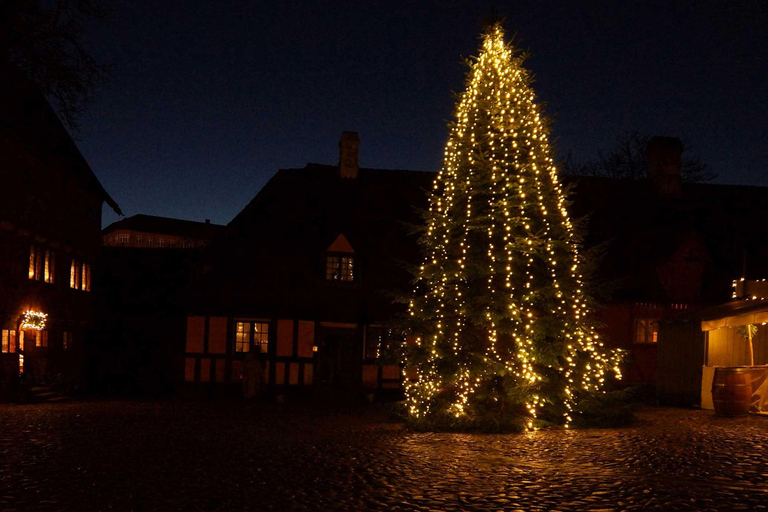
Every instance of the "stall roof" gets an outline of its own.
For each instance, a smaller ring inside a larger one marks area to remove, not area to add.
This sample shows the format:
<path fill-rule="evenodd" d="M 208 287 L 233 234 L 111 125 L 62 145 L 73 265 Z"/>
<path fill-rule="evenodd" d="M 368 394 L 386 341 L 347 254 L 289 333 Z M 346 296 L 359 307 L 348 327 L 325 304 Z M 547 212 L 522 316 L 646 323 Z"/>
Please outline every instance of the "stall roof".
<path fill-rule="evenodd" d="M 677 317 L 670 321 L 694 321 L 701 322 L 701 331 L 709 331 L 724 327 L 735 327 L 744 325 L 768 323 L 768 299 L 759 298 L 747 300 L 737 300 L 703 309 L 698 311 Z"/>
<path fill-rule="evenodd" d="M 735 327 L 744 325 L 768 323 L 768 299 L 762 298 L 748 299 L 736 300 L 684 314 L 665 320 L 660 321 L 664 323 L 693 322 L 701 322 L 701 331 L 709 331 L 724 327 Z"/>

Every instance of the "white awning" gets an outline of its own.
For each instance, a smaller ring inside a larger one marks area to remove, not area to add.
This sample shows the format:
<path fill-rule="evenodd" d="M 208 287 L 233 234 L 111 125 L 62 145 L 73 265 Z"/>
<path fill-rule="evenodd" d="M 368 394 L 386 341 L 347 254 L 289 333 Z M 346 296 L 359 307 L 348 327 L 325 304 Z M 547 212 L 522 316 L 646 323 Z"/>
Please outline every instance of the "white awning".
<path fill-rule="evenodd" d="M 702 331 L 709 331 L 724 327 L 735 327 L 754 324 L 768 323 L 768 304 L 764 310 L 759 310 L 752 312 L 746 313 L 709 320 L 703 320 L 701 324 Z"/>

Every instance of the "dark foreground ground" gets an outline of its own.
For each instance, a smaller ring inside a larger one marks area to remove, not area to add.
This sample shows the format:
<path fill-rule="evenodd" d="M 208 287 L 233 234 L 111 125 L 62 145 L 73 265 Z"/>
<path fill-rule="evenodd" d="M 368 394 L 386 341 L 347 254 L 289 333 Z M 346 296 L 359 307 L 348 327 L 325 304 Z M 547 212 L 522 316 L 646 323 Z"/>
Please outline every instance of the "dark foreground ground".
<path fill-rule="evenodd" d="M 636 427 L 616 430 L 548 431 L 504 436 L 412 433 L 374 411 L 324 413 L 294 406 L 246 406 L 236 403 L 217 405 L 203 403 L 94 401 L 43 405 L 0 405 L 0 510 L 517 510 L 766 510 L 768 506 L 768 418 L 719 419 L 702 410 L 648 409 L 641 413 L 642 423 Z"/>

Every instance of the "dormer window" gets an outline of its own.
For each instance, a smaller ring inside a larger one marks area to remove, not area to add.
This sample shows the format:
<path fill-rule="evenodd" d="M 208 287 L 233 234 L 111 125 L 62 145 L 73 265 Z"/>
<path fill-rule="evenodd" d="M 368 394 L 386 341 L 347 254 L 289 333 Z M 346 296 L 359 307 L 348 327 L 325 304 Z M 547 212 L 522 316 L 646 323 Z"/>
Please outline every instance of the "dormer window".
<path fill-rule="evenodd" d="M 327 256 L 326 271 L 326 279 L 336 281 L 354 281 L 354 256 L 341 256 L 329 255 Z"/>
<path fill-rule="evenodd" d="M 346 282 L 351 282 L 355 281 L 357 273 L 354 250 L 343 234 L 340 234 L 332 244 L 327 249 L 326 259 L 325 276 L 327 281 Z"/>

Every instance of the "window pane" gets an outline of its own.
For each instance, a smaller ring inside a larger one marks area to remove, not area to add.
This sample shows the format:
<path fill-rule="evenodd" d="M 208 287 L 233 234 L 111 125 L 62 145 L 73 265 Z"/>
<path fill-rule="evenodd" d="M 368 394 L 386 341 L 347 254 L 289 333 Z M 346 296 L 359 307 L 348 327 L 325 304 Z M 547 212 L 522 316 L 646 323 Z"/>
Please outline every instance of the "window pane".
<path fill-rule="evenodd" d="M 35 275 L 35 248 L 33 245 L 30 250 L 29 269 L 29 279 L 34 279 Z"/>
<path fill-rule="evenodd" d="M 254 349 L 258 352 L 266 353 L 268 350 L 268 344 L 269 324 L 265 322 L 255 322 L 254 325 L 254 340 L 253 338 Z"/>
<path fill-rule="evenodd" d="M 337 280 L 340 278 L 339 265 L 339 257 L 333 256 L 327 257 L 326 274 L 326 280 Z"/>
<path fill-rule="evenodd" d="M 50 282 L 50 251 L 45 251 L 44 270 L 44 281 L 46 282 Z"/>
<path fill-rule="evenodd" d="M 34 252 L 36 252 L 36 261 L 35 280 L 39 280 L 43 279 L 44 266 L 45 260 L 45 253 L 42 249 L 38 249 Z"/>
<path fill-rule="evenodd" d="M 235 350 L 238 352 L 248 352 L 250 343 L 249 338 L 250 324 L 246 322 L 236 322 L 235 343 Z"/>
<path fill-rule="evenodd" d="M 50 254 L 50 269 L 49 278 L 46 282 L 53 283 L 55 282 L 55 253 L 51 251 Z"/>
<path fill-rule="evenodd" d="M 2 330 L 2 339 L 0 349 L 3 353 L 8 353 L 9 351 L 10 333 L 8 330 Z"/>
<path fill-rule="evenodd" d="M 346 281 L 352 281 L 354 277 L 354 258 L 350 257 L 342 257 L 341 260 L 341 280 Z"/>
<path fill-rule="evenodd" d="M 646 327 L 645 320 L 638 319 L 636 322 L 636 327 L 635 342 L 642 343 L 646 342 Z"/>

